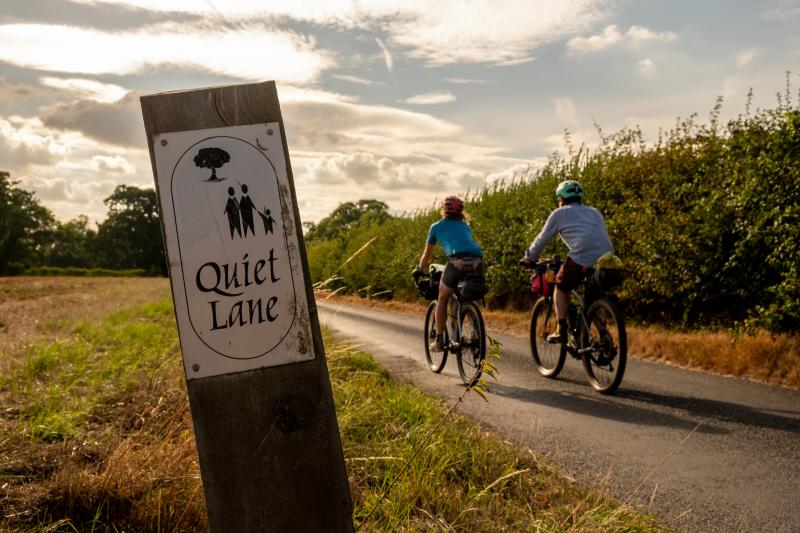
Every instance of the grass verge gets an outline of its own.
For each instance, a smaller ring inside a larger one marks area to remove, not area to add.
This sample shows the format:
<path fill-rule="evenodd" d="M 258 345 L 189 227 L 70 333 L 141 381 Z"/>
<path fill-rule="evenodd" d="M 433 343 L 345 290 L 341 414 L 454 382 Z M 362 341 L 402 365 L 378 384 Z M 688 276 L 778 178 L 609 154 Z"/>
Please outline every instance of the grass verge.
<path fill-rule="evenodd" d="M 195 531 L 208 529 L 171 305 L 167 300 L 112 314 L 104 320 L 71 326 L 69 338 L 29 345 L 24 356 L 14 360 L 0 381 L 0 531 Z M 411 386 L 397 383 L 369 356 L 325 334 L 326 347 L 352 493 L 357 523 L 378 505 L 361 531 L 433 530 L 522 531 L 653 531 L 661 528 L 653 518 L 641 515 L 602 494 L 579 487 L 534 455 L 484 432 L 457 415 L 443 425 L 383 500 L 380 496 L 418 444 L 442 418 L 448 407 Z"/>

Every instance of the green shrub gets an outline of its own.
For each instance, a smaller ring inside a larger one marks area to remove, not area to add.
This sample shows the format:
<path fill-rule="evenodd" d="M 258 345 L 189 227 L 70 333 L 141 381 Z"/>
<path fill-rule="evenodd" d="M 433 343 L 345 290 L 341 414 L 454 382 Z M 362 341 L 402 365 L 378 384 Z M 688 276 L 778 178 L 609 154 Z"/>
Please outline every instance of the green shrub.
<path fill-rule="evenodd" d="M 592 152 L 570 148 L 568 157 L 554 157 L 541 169 L 476 191 L 466 196 L 466 209 L 472 215 L 473 234 L 484 249 L 490 290 L 486 301 L 491 306 L 524 308 L 529 305 L 528 274 L 516 265 L 555 205 L 553 192 L 557 183 L 565 179 L 581 179 L 587 192 L 585 202 L 603 211 L 616 252 L 625 262 L 631 274 L 618 292 L 630 315 L 639 320 L 686 325 L 755 325 L 778 331 L 797 331 L 800 312 L 800 110 L 791 100 L 788 89 L 775 108 L 741 115 L 723 127 L 718 122 L 721 100 L 713 110 L 708 124 L 699 124 L 695 116 L 680 121 L 653 144 L 647 144 L 639 128 L 626 128 L 610 135 L 601 133 L 602 144 Z M 385 291 L 402 298 L 416 297 L 409 274 L 421 254 L 429 225 L 439 217 L 433 205 L 410 216 L 356 222 L 334 239 L 313 241 L 308 247 L 313 279 L 324 280 L 338 276 L 329 286 L 364 295 Z M 544 253 L 566 255 L 564 246 L 557 238 Z"/>

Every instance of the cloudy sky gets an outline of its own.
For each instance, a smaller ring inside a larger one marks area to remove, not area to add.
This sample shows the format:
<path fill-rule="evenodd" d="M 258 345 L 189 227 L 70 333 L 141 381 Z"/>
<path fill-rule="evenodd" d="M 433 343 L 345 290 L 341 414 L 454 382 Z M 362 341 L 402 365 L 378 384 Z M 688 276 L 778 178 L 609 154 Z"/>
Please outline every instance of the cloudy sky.
<path fill-rule="evenodd" d="M 744 112 L 747 90 L 754 89 L 754 107 L 773 106 L 790 70 L 794 95 L 800 85 L 800 0 L 246 0 L 0 0 L 0 170 L 7 170 L 63 221 L 82 213 L 101 221 L 107 210 L 101 201 L 120 183 L 151 187 L 153 182 L 138 97 L 157 92 L 268 80 L 277 82 L 303 220 L 316 221 L 343 201 L 368 197 L 384 200 L 396 213 L 519 172 L 563 148 L 563 131 L 568 128 L 575 142 L 597 143 L 594 123 L 611 132 L 627 125 L 640 125 L 650 139 L 693 112 L 706 119 L 718 95 L 724 97 L 723 118 Z"/>

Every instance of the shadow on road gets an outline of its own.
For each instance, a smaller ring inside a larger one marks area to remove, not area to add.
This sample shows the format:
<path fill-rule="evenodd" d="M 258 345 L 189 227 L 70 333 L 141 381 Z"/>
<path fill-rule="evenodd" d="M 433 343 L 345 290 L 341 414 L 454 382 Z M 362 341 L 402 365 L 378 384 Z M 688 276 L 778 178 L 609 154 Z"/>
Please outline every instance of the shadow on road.
<path fill-rule="evenodd" d="M 673 396 L 627 388 L 620 390 L 616 396 L 603 396 L 594 392 L 585 382 L 569 379 L 560 379 L 583 387 L 587 393 L 545 389 L 528 389 L 496 383 L 491 385 L 491 392 L 497 395 L 592 416 L 634 424 L 669 427 L 690 430 L 697 425 L 698 420 L 688 417 L 701 417 L 713 421 L 738 423 L 746 426 L 781 430 L 796 434 L 800 432 L 800 413 L 792 413 L 796 418 L 768 413 L 741 404 L 703 399 Z M 700 432 L 718 434 L 730 433 L 728 429 L 706 423 L 696 430 Z M 656 407 L 682 410 L 686 416 L 666 413 Z"/>

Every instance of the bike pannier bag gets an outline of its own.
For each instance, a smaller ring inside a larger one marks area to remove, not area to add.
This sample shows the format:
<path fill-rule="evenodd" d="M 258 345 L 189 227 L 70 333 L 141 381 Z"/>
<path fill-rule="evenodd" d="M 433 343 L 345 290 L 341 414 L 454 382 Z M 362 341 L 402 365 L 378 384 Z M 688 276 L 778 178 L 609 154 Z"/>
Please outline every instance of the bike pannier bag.
<path fill-rule="evenodd" d="M 483 298 L 487 293 L 489 289 L 484 276 L 478 275 L 467 275 L 458 285 L 459 293 L 464 300 L 477 300 Z"/>
<path fill-rule="evenodd" d="M 418 281 L 416 285 L 419 293 L 427 300 L 432 300 L 438 298 L 438 283 L 437 283 L 430 279 L 423 279 Z"/>
<path fill-rule="evenodd" d="M 600 287 L 604 290 L 610 290 L 621 284 L 624 278 L 624 271 L 620 269 L 601 268 L 595 272 L 595 277 Z"/>
<path fill-rule="evenodd" d="M 535 294 L 546 297 L 551 295 L 553 289 L 554 281 L 549 281 L 547 277 L 552 277 L 552 273 L 548 276 L 547 276 L 545 272 L 536 272 L 531 279 L 531 291 Z"/>

